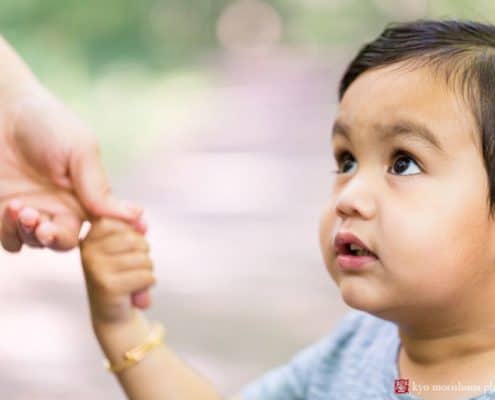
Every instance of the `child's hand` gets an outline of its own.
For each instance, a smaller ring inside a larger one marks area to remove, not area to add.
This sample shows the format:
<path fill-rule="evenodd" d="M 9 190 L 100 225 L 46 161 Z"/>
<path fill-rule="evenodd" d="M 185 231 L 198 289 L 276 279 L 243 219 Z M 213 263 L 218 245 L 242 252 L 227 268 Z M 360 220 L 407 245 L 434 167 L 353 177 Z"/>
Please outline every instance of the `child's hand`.
<path fill-rule="evenodd" d="M 88 235 L 80 244 L 81 256 L 93 321 L 105 323 L 126 322 L 131 316 L 132 307 L 131 296 L 134 292 L 134 299 L 133 303 L 141 308 L 149 307 L 151 300 L 146 290 L 156 282 L 153 272 L 153 266 L 149 254 L 149 246 L 143 234 L 139 233 L 130 225 L 114 219 L 103 218 L 93 223 Z"/>

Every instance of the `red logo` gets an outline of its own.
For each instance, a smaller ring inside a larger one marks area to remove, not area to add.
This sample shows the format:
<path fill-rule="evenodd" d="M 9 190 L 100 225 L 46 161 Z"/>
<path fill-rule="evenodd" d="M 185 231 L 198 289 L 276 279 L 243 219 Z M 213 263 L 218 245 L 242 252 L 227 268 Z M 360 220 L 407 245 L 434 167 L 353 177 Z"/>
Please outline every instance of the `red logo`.
<path fill-rule="evenodd" d="M 409 380 L 407 379 L 396 379 L 394 383 L 394 392 L 397 394 L 401 394 L 408 393 L 409 391 Z"/>

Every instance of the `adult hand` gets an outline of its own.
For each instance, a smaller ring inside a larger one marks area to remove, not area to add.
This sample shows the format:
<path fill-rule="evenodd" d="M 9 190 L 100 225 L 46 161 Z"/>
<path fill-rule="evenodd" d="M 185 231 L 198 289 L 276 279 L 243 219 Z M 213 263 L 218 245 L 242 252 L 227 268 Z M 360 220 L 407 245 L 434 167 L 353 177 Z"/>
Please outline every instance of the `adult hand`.
<path fill-rule="evenodd" d="M 98 143 L 86 125 L 41 85 L 11 47 L 0 36 L 0 234 L 0 241 L 4 249 L 10 252 L 19 252 L 24 244 L 33 247 L 47 247 L 57 251 L 69 250 L 78 245 L 80 229 L 83 221 L 96 217 L 113 217 L 132 223 L 137 231 L 144 233 L 146 228 L 140 219 L 142 211 L 138 206 L 116 199 L 112 194 L 101 161 Z M 147 301 L 148 293 L 137 293 L 133 300 L 138 305 Z"/>
<path fill-rule="evenodd" d="M 1 243 L 7 251 L 15 252 L 20 250 L 23 244 L 35 247 L 45 246 L 57 250 L 69 250 L 77 245 L 81 223 L 93 216 L 111 216 L 131 222 L 139 220 L 141 212 L 139 208 L 118 200 L 111 195 L 110 187 L 101 162 L 98 144 L 86 126 L 50 93 L 39 85 L 34 85 L 30 90 L 11 99 L 0 111 L 0 207 L 3 214 L 1 234 Z"/>
<path fill-rule="evenodd" d="M 40 84 L 22 61 L 4 40 L 0 40 L 0 138 L 0 212 L 2 216 L 0 235 L 1 244 L 7 251 L 18 252 L 24 244 L 35 247 L 47 247 L 57 250 L 69 250 L 77 245 L 81 223 L 92 215 L 114 217 L 130 222 L 139 220 L 142 211 L 137 207 L 118 200 L 111 195 L 110 187 L 102 166 L 97 141 L 83 122 L 79 119 Z"/>

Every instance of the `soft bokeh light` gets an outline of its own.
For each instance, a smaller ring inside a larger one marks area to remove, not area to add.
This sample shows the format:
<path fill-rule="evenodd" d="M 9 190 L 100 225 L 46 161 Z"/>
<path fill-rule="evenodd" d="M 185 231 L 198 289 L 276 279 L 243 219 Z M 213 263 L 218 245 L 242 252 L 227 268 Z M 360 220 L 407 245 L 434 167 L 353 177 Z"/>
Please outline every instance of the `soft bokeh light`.
<path fill-rule="evenodd" d="M 220 43 L 226 48 L 233 51 L 258 51 L 256 52 L 265 51 L 272 47 L 280 41 L 283 29 L 281 17 L 274 8 L 265 2 L 258 0 L 239 0 L 234 2 L 224 9 L 217 23 L 217 35 Z"/>

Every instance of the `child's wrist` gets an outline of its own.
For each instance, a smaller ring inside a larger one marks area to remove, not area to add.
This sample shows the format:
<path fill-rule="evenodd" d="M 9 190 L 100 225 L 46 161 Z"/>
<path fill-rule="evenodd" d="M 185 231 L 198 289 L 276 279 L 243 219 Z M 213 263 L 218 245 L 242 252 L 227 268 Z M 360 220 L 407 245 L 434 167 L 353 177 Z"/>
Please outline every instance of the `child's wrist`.
<path fill-rule="evenodd" d="M 111 340 L 116 337 L 129 336 L 140 338 L 148 333 L 151 327 L 151 325 L 145 315 L 137 309 L 133 309 L 131 317 L 126 320 L 115 321 L 111 321 L 104 319 L 92 317 L 92 324 L 94 332 L 98 339 L 107 339 Z"/>
<path fill-rule="evenodd" d="M 132 318 L 125 322 L 117 323 L 109 323 L 105 321 L 97 320 L 93 320 L 93 327 L 95 334 L 102 349 L 107 358 L 112 364 L 121 361 L 123 354 L 130 349 L 143 343 L 149 335 L 152 326 L 144 314 L 135 308 L 132 314 Z"/>
<path fill-rule="evenodd" d="M 91 318 L 93 325 L 105 326 L 124 325 L 130 321 L 133 317 L 133 308 L 130 302 L 130 295 L 126 296 L 124 295 L 116 297 L 110 295 L 106 292 L 101 290 L 91 282 L 87 281 L 86 286 Z"/>
<path fill-rule="evenodd" d="M 91 310 L 91 320 L 94 326 L 103 327 L 101 328 L 123 327 L 134 324 L 138 318 L 143 318 L 139 315 L 141 314 L 139 310 L 131 306 L 129 310 L 125 315 L 115 316 L 113 312 L 112 312 L 107 309 L 103 309 Z"/>
<path fill-rule="evenodd" d="M 93 326 L 103 327 L 107 327 L 110 329 L 115 327 L 120 328 L 128 326 L 133 324 L 136 318 L 135 314 L 139 310 L 127 304 L 123 306 L 118 305 L 105 307 L 95 307 L 91 309 L 91 318 Z"/>

